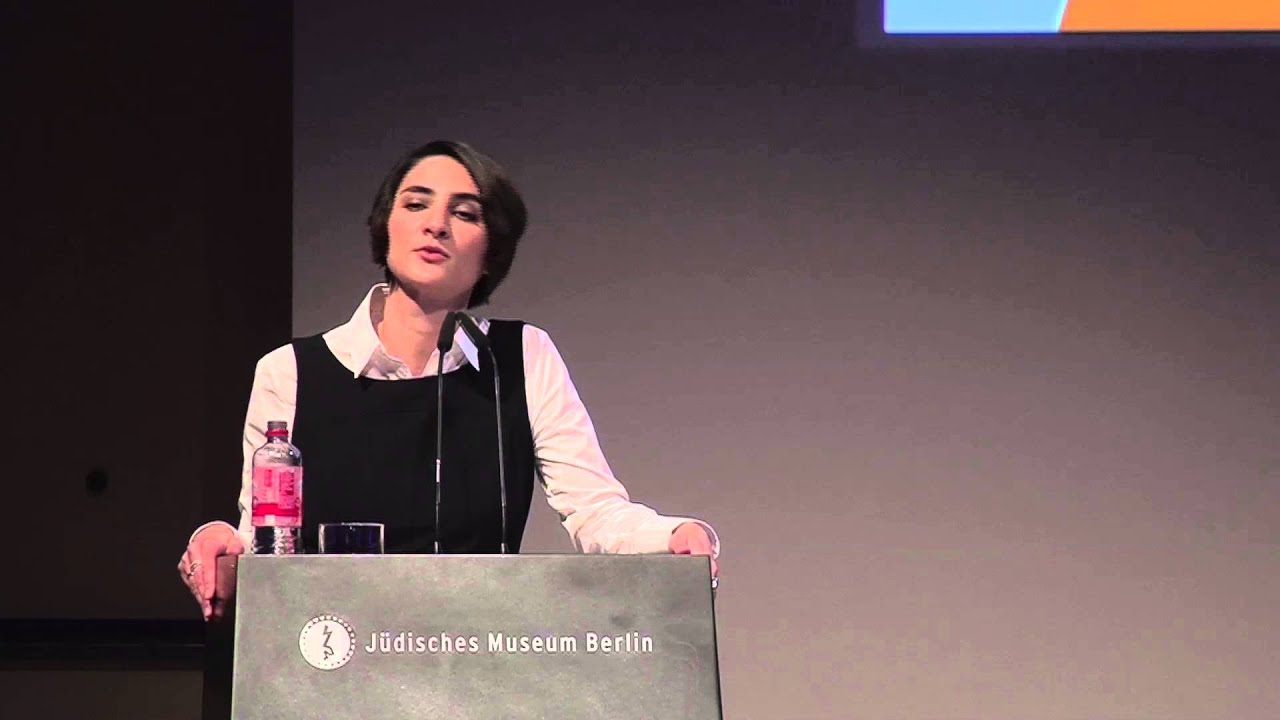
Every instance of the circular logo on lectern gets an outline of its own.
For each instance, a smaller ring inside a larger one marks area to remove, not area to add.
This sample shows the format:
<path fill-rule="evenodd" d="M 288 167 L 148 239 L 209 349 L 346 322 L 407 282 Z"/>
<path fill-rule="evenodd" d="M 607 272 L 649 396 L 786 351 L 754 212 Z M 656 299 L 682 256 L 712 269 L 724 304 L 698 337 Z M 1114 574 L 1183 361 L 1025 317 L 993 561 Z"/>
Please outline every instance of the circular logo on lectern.
<path fill-rule="evenodd" d="M 341 617 L 330 614 L 323 614 L 313 618 L 306 623 L 299 635 L 299 648 L 305 661 L 312 666 L 321 670 L 332 670 L 342 667 L 353 657 L 356 647 L 356 636 L 353 628 Z"/>

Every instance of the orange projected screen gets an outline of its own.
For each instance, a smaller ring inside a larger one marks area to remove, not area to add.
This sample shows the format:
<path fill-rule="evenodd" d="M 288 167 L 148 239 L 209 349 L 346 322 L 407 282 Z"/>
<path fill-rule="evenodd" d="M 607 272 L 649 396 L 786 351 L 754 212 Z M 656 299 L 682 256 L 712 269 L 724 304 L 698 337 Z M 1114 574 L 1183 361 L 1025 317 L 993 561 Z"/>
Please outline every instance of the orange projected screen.
<path fill-rule="evenodd" d="M 1132 0 L 1126 3 L 1113 0 L 1070 0 L 1066 4 L 1060 27 L 1062 32 L 1150 32 L 1263 31 L 1280 29 L 1280 0 L 1227 0 L 1219 2 L 1200 0 Z"/>
<path fill-rule="evenodd" d="M 1268 32 L 1280 31 L 1280 0 L 884 0 L 884 31 L 889 34 L 992 34 L 1151 33 Z"/>

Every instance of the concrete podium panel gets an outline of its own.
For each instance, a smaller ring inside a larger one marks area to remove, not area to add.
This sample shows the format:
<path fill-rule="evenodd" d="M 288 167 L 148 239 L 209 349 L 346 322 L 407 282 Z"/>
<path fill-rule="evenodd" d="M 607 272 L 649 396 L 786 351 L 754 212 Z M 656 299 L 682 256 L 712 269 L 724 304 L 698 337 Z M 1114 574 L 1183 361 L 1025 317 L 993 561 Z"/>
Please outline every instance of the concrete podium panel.
<path fill-rule="evenodd" d="M 713 608 L 708 558 L 681 556 L 558 555 L 460 556 L 302 556 L 242 556 L 238 564 L 231 713 L 236 720 L 314 718 L 438 718 L 495 720 L 501 718 L 720 719 L 721 709 Z"/>

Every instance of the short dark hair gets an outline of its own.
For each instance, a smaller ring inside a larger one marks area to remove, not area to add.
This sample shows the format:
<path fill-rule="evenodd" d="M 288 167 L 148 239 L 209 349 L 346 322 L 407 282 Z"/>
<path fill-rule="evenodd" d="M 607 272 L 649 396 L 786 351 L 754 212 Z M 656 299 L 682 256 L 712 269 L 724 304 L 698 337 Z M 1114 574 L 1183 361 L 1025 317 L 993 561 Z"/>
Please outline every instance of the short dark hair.
<path fill-rule="evenodd" d="M 387 263 L 389 240 L 388 223 L 400 184 L 407 173 L 424 158 L 432 156 L 448 156 L 459 162 L 469 173 L 479 191 L 487 240 L 482 274 L 472 290 L 466 307 L 470 308 L 485 304 L 510 271 L 519 241 L 526 229 L 527 211 L 523 200 L 504 170 L 496 161 L 465 143 L 448 140 L 436 140 L 408 152 L 392 169 L 385 178 L 375 197 L 367 222 L 370 234 L 373 261 L 383 269 L 388 284 L 396 282 Z"/>

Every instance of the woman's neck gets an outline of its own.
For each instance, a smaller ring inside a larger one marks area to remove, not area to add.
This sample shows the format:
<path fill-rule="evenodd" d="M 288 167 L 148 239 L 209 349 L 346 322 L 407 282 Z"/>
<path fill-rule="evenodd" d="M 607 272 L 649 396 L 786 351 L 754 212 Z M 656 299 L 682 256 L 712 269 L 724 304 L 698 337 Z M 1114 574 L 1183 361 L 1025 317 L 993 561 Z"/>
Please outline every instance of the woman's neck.
<path fill-rule="evenodd" d="M 453 306 L 457 303 L 434 304 L 425 298 L 416 297 L 402 286 L 396 285 L 387 293 L 382 319 L 374 329 L 387 352 L 407 363 L 415 376 L 422 374 L 435 349 L 441 326 L 447 313 L 461 308 Z"/>

